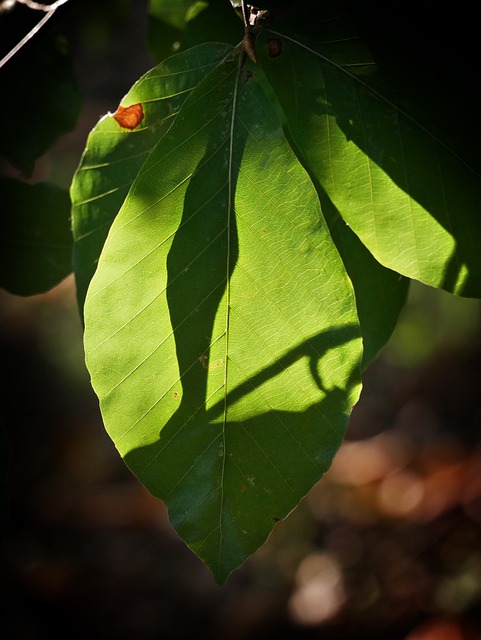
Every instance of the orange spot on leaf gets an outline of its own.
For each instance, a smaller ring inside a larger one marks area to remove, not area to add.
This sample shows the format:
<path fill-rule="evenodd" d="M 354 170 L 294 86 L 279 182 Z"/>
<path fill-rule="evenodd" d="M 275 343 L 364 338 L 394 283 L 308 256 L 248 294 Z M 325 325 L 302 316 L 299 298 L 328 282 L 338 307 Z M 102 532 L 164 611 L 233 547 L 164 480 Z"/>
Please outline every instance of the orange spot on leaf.
<path fill-rule="evenodd" d="M 119 106 L 117 110 L 113 116 L 120 126 L 124 128 L 132 130 L 138 126 L 144 117 L 144 113 L 143 108 L 141 103 L 137 103 L 128 107 Z"/>

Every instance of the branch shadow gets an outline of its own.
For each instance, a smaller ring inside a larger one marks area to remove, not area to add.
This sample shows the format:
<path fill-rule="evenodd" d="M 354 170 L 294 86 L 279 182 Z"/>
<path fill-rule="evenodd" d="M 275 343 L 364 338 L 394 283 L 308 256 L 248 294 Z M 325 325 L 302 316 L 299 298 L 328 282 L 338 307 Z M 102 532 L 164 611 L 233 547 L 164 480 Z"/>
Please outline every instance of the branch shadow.
<path fill-rule="evenodd" d="M 213 334 L 215 318 L 238 259 L 239 247 L 233 200 L 237 182 L 239 162 L 232 162 L 232 172 L 229 181 L 219 180 L 219 165 L 228 162 L 229 149 L 228 145 L 211 136 L 205 154 L 199 163 L 186 191 L 182 219 L 174 238 L 167 259 L 167 299 L 174 336 L 180 376 L 183 389 L 180 411 L 184 412 L 184 406 L 195 412 L 205 404 L 207 387 L 209 353 L 212 343 L 221 337 Z M 235 140 L 235 159 L 240 158 L 244 150 L 247 134 L 245 130 Z"/>
<path fill-rule="evenodd" d="M 226 185 L 218 180 L 218 154 L 226 153 L 221 141 L 213 137 L 186 191 L 182 220 L 167 257 L 167 298 L 183 392 L 177 409 L 160 431 L 156 442 L 132 450 L 124 456 L 125 461 L 147 489 L 166 503 L 171 523 L 180 535 L 209 566 L 218 580 L 223 581 L 231 570 L 239 565 L 265 541 L 276 521 L 286 516 L 328 468 L 345 435 L 354 391 L 360 381 L 360 366 L 353 365 L 352 378 L 344 388 L 329 388 L 320 373 L 322 362 L 328 352 L 360 337 L 358 325 L 334 327 L 299 342 L 219 399 L 208 400 L 209 352 L 212 344 L 224 338 L 215 321 L 239 255 L 239 244 L 234 209 L 230 210 L 230 221 L 226 222 L 226 203 L 235 191 L 240 163 L 246 139 L 245 129 L 243 133 L 235 141 L 231 180 Z M 277 409 L 263 398 L 262 386 L 293 367 L 307 366 L 312 382 L 301 412 Z M 235 408 L 255 393 L 252 413 L 237 420 Z"/>
<path fill-rule="evenodd" d="M 360 362 L 351 364 L 352 377 L 342 389 L 326 383 L 320 374 L 327 353 L 361 337 L 358 325 L 331 327 L 295 344 L 236 387 L 227 391 L 225 377 L 221 380 L 217 396 L 210 391 L 211 368 L 208 364 L 212 346 L 225 339 L 227 324 L 218 321 L 220 307 L 228 310 L 227 288 L 238 260 L 240 248 L 233 204 L 241 162 L 248 134 L 247 127 L 235 127 L 233 142 L 223 140 L 218 128 L 210 135 L 205 153 L 191 178 L 185 194 L 182 218 L 167 257 L 167 301 L 174 338 L 182 391 L 177 408 L 165 425 L 159 424 L 158 440 L 124 454 L 125 462 L 151 492 L 166 503 L 171 524 L 195 552 L 202 557 L 220 581 L 265 541 L 276 521 L 286 516 L 327 469 L 344 436 L 354 395 L 360 380 Z M 285 403 L 269 402 L 260 389 L 270 381 L 305 366 L 310 374 L 298 376 L 309 389 L 298 388 L 305 397 L 299 404 L 304 410 L 285 410 Z M 221 167 L 230 166 L 229 179 L 222 178 Z M 222 368 L 230 366 L 228 356 Z M 242 403 L 242 418 L 237 410 Z"/>
<path fill-rule="evenodd" d="M 161 431 L 157 442 L 131 450 L 123 459 L 148 490 L 165 502 L 171 524 L 188 545 L 209 567 L 218 582 L 223 583 L 231 571 L 239 566 L 265 542 L 276 522 L 285 518 L 328 469 L 343 440 L 352 408 L 353 391 L 360 383 L 360 367 L 354 367 L 344 388 L 327 388 L 319 373 L 319 365 L 329 351 L 359 338 L 359 326 L 351 325 L 323 331 L 289 349 L 270 364 L 226 394 L 225 398 L 207 409 L 199 405 L 200 392 L 189 394 Z M 312 402 L 302 411 L 268 409 L 243 419 L 228 419 L 232 409 L 250 394 L 260 392 L 263 385 L 304 360 L 319 391 L 317 402 Z M 172 470 L 172 460 L 176 460 L 176 467 Z M 208 375 L 204 368 L 202 376 Z"/>
<path fill-rule="evenodd" d="M 225 326 L 214 328 L 220 305 L 226 293 L 226 288 L 233 273 L 239 256 L 239 242 L 233 205 L 239 170 L 248 133 L 246 127 L 236 127 L 232 148 L 217 135 L 211 135 L 204 156 L 199 162 L 186 191 L 181 222 L 173 240 L 167 259 L 167 300 L 174 337 L 182 391 L 178 408 L 159 433 L 159 441 L 132 451 L 124 459 L 147 487 L 164 500 L 172 495 L 178 477 L 190 472 L 192 461 L 189 451 L 195 459 L 201 451 L 205 461 L 208 457 L 206 453 L 223 431 L 230 409 L 242 399 L 301 360 L 306 357 L 312 379 L 319 392 L 319 402 L 305 413 L 270 411 L 267 403 L 261 415 L 270 415 L 270 422 L 281 424 L 302 422 L 303 416 L 317 413 L 333 390 L 326 389 L 318 371 L 319 363 L 328 351 L 360 337 L 358 325 L 333 328 L 319 333 L 293 347 L 206 409 L 208 404 L 209 354 L 212 345 L 225 337 Z M 185 461 L 185 473 L 178 469 L 171 480 L 158 462 L 165 456 Z M 229 160 L 230 152 L 232 156 L 230 180 L 219 179 L 219 167 Z M 215 468 L 223 463 L 217 445 L 211 463 Z M 262 416 L 254 419 L 256 431 L 261 428 Z M 226 221 L 226 204 L 229 214 Z M 208 491 L 208 479 L 204 479 Z"/>

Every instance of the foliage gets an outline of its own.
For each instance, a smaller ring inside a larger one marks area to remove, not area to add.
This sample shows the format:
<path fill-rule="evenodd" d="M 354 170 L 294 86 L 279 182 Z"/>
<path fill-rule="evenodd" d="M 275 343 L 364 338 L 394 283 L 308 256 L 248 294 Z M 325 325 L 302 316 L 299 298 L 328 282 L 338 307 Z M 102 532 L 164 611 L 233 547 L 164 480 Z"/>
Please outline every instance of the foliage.
<path fill-rule="evenodd" d="M 44 182 L 31 185 L 21 181 L 4 177 L 0 182 L 0 209 L 5 217 L 0 242 L 0 286 L 21 295 L 30 295 L 49 290 L 71 272 L 72 238 L 69 219 L 70 215 L 70 201 L 67 193 L 54 185 Z"/>
<path fill-rule="evenodd" d="M 0 286 L 18 295 L 31 295 L 48 290 L 71 272 L 72 236 L 70 226 L 70 202 L 68 192 L 52 184 L 27 184 L 23 179 L 31 176 L 36 162 L 57 139 L 75 126 L 81 107 L 81 99 L 67 43 L 61 35 L 52 31 L 41 31 L 37 37 L 34 48 L 23 48 L 0 70 L 4 96 L 0 104 L 0 119 L 3 124 L 0 139 L 0 157 L 14 168 L 15 178 L 8 176 L 0 179 L 0 209 L 2 213 L 0 276 Z M 30 13 L 19 6 L 19 13 L 1 15 L 1 55 L 6 54 L 25 34 L 26 26 L 32 23 Z"/>
<path fill-rule="evenodd" d="M 326 471 L 342 441 L 351 409 L 359 397 L 362 371 L 391 336 L 411 279 L 461 295 L 481 297 L 481 268 L 478 262 L 480 213 L 479 168 L 472 129 L 463 127 L 459 105 L 470 114 L 471 88 L 449 76 L 458 100 L 446 96 L 446 61 L 440 74 L 441 51 L 433 51 L 423 15 L 418 15 L 407 47 L 402 13 L 395 22 L 368 2 L 362 8 L 337 0 L 258 3 L 245 32 L 237 11 L 225 0 L 194 2 L 151 0 L 150 40 L 161 62 L 134 84 L 115 113 L 106 115 L 92 131 L 71 187 L 74 268 L 80 309 L 84 316 L 86 358 L 106 428 L 127 464 L 147 488 L 166 503 L 172 525 L 221 582 L 263 543 L 278 520 L 283 519 Z"/>

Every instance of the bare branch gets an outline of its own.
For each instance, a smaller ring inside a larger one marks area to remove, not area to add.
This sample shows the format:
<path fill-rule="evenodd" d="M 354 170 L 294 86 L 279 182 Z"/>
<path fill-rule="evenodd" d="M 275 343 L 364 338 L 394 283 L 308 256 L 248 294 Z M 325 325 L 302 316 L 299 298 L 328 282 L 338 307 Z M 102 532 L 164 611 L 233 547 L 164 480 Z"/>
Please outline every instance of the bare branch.
<path fill-rule="evenodd" d="M 47 12 L 54 11 L 63 4 L 64 4 L 69 0 L 58 0 L 50 4 L 39 3 L 32 0 L 15 0 L 19 3 L 25 5 L 31 9 L 36 10 Z"/>
<path fill-rule="evenodd" d="M 0 60 L 0 69 L 45 25 L 45 24 L 54 14 L 59 7 L 67 2 L 69 0 L 58 0 L 50 5 L 41 4 L 30 0 L 16 0 L 16 2 L 23 4 L 34 10 L 44 11 L 45 13 L 44 17 L 40 20 L 38 24 L 32 28 L 16 46 Z M 1 8 L 4 3 L 2 3 Z"/>
<path fill-rule="evenodd" d="M 3 0 L 1 1 L 0 2 L 0 13 L 5 12 L 12 9 L 15 5 L 17 0 Z"/>

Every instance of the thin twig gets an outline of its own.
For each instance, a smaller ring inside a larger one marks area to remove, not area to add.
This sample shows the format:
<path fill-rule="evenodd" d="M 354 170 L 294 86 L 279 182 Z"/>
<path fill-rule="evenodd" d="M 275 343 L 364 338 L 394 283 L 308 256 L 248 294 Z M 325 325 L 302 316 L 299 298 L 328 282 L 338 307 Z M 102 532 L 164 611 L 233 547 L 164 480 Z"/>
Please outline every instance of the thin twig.
<path fill-rule="evenodd" d="M 40 20 L 38 24 L 33 27 L 22 40 L 18 42 L 16 46 L 0 60 L 0 69 L 45 25 L 45 24 L 54 14 L 59 7 L 67 2 L 69 0 L 58 0 L 50 5 L 46 5 L 35 2 L 31 0 L 18 0 L 16 1 L 32 9 L 46 12 L 45 13 L 44 17 Z"/>
<path fill-rule="evenodd" d="M 26 5 L 30 9 L 42 11 L 47 12 L 54 11 L 63 4 L 64 4 L 69 0 L 58 0 L 50 4 L 45 4 L 36 2 L 32 0 L 16 0 L 18 3 Z"/>

